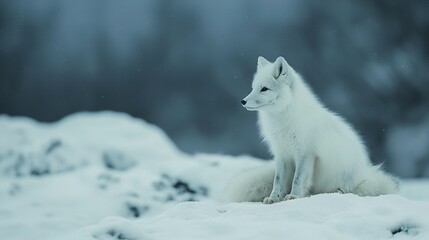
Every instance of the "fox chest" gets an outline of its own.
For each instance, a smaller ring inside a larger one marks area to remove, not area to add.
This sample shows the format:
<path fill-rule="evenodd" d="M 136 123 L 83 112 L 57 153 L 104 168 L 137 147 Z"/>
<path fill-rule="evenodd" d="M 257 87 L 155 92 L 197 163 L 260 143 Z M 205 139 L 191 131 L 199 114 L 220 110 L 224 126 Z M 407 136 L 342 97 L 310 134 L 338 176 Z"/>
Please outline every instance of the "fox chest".
<path fill-rule="evenodd" d="M 264 129 L 262 129 L 264 137 L 268 143 L 270 150 L 275 157 L 294 157 L 298 156 L 302 153 L 303 149 L 302 139 L 298 133 L 292 129 L 288 128 L 271 128 L 268 126 Z"/>

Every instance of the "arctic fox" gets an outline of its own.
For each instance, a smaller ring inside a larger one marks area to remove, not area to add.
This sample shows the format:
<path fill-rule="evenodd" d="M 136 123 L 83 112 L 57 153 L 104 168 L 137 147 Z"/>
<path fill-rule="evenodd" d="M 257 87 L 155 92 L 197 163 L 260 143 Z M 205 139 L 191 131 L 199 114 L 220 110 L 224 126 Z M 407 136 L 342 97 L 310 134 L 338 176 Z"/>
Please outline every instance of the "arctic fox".
<path fill-rule="evenodd" d="M 306 197 L 313 194 L 338 192 L 343 193 L 352 193 L 362 196 L 374 196 L 393 193 L 397 190 L 398 184 L 397 180 L 381 170 L 379 166 L 375 166 L 371 164 L 366 147 L 354 129 L 339 116 L 323 106 L 299 74 L 280 56 L 273 64 L 264 58 L 259 56 L 251 93 L 242 100 L 241 104 L 249 111 L 258 111 L 258 119 L 261 135 L 267 143 L 274 158 L 274 164 L 242 174 L 231 184 L 227 192 L 227 200 L 232 202 L 261 201 L 266 204 L 298 198 Z"/>

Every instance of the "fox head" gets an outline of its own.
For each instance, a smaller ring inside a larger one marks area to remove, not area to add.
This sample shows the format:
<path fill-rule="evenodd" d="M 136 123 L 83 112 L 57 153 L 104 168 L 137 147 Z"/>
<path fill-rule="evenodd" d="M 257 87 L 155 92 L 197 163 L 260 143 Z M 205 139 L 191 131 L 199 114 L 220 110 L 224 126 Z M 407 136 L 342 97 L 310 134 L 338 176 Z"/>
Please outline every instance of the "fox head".
<path fill-rule="evenodd" d="M 258 59 L 257 68 L 252 84 L 252 91 L 240 102 L 248 111 L 275 111 L 284 108 L 291 101 L 292 93 L 291 89 L 293 70 L 283 57 L 278 57 L 274 63 L 272 63 L 260 56 Z"/>

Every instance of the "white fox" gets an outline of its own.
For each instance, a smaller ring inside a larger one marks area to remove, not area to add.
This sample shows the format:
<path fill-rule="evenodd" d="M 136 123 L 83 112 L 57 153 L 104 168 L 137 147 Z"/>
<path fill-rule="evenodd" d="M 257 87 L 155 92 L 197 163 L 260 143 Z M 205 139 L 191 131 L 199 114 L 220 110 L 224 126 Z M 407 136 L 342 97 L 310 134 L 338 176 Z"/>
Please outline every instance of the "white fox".
<path fill-rule="evenodd" d="M 256 73 L 253 80 L 251 93 L 240 102 L 248 110 L 258 112 L 260 131 L 274 157 L 275 166 L 270 165 L 244 173 L 233 181 L 227 192 L 227 201 L 237 202 L 252 201 L 262 201 L 267 204 L 298 198 L 306 197 L 313 194 L 338 192 L 345 193 L 352 193 L 362 196 L 374 196 L 393 193 L 397 190 L 398 184 L 397 180 L 381 170 L 379 166 L 372 166 L 365 145 L 353 128 L 340 117 L 323 106 L 299 74 L 290 67 L 283 57 L 279 57 L 273 64 L 262 57 L 259 57 Z"/>

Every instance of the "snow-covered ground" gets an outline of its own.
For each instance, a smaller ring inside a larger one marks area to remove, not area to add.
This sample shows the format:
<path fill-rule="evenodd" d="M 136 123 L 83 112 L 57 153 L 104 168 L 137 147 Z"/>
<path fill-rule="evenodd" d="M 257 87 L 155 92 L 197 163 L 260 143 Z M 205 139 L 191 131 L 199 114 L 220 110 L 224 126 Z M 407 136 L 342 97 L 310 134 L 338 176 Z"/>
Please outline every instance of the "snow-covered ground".
<path fill-rule="evenodd" d="M 96 239 L 100 240 L 187 239 L 396 239 L 429 239 L 429 180 L 404 180 L 399 195 L 363 198 L 348 194 L 326 194 L 269 205 L 257 203 L 227 204 L 220 202 L 224 187 L 233 175 L 248 168 L 258 167 L 267 163 L 247 156 L 237 157 L 204 154 L 190 155 L 180 152 L 171 141 L 159 128 L 124 114 L 111 112 L 73 114 L 56 123 L 48 124 L 39 123 L 27 118 L 0 116 L 0 239 Z"/>

